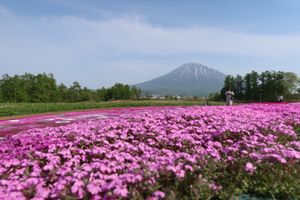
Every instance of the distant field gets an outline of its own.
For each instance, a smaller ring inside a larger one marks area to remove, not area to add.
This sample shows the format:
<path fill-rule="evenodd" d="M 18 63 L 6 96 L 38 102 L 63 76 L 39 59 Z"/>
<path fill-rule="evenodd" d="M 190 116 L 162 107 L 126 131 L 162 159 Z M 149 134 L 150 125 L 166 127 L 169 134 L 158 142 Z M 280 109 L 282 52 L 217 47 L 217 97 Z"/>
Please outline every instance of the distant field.
<path fill-rule="evenodd" d="M 24 115 L 31 114 L 66 111 L 79 110 L 88 109 L 105 108 L 120 107 L 124 107 L 147 106 L 182 106 L 201 105 L 205 105 L 207 102 L 199 100 L 197 101 L 188 101 L 166 100 L 148 100 L 134 101 L 120 101 L 98 102 L 92 102 L 70 103 L 0 103 L 0 117 L 11 116 Z M 222 105 L 225 103 L 219 102 L 209 102 L 210 104 L 215 105 Z"/>

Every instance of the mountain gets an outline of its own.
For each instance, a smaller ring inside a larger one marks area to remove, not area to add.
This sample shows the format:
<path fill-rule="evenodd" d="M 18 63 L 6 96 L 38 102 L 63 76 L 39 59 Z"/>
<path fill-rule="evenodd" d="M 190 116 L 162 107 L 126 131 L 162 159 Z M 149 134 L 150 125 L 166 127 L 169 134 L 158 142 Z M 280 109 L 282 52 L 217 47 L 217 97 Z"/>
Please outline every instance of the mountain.
<path fill-rule="evenodd" d="M 197 63 L 186 63 L 177 68 L 169 73 L 164 75 L 142 83 L 136 84 L 135 86 L 143 91 L 144 95 L 146 93 L 158 95 L 174 95 L 197 96 L 207 96 L 211 93 L 220 91 L 224 83 L 224 80 L 226 75 L 216 70 Z"/>

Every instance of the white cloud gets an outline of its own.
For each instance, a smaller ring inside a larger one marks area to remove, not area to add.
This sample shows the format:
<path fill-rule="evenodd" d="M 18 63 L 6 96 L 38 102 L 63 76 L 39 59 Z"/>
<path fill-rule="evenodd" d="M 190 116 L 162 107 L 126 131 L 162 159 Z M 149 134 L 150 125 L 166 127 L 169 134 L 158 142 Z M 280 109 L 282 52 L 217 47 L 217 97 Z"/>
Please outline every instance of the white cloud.
<path fill-rule="evenodd" d="M 166 28 L 154 26 L 144 21 L 140 20 L 140 17 L 126 17 L 101 21 L 95 21 L 73 16 L 33 18 L 25 18 L 21 16 L 14 15 L 7 9 L 0 7 L 0 16 L 8 21 L 0 23 L 2 32 L 0 39 L 12 42 L 16 40 L 20 41 L 29 42 L 34 45 L 40 45 L 39 48 L 53 48 L 50 46 L 55 44 L 62 49 L 71 47 L 73 52 L 85 50 L 89 51 L 100 51 L 107 48 L 119 52 L 131 52 L 141 54 L 155 54 L 162 55 L 167 54 L 190 53 L 218 53 L 242 55 L 276 56 L 293 55 L 300 50 L 300 35 L 266 35 L 252 34 L 215 28 L 209 28 L 196 26 L 185 28 Z M 13 33 L 10 31 L 17 31 Z"/>
<path fill-rule="evenodd" d="M 54 16 L 38 18 L 32 18 L 17 15 L 5 7 L 0 7 L 0 66 L 6 66 L 9 71 L 12 67 L 23 66 L 29 66 L 33 67 L 44 66 L 46 71 L 53 71 L 60 73 L 62 66 L 70 69 L 86 65 L 92 69 L 115 66 L 111 68 L 116 70 L 116 63 L 120 63 L 120 66 L 128 69 L 153 66 L 159 63 L 150 60 L 139 62 L 134 61 L 136 56 L 165 56 L 187 54 L 201 54 L 205 53 L 222 54 L 233 56 L 264 57 L 268 57 L 269 59 L 281 57 L 285 59 L 296 59 L 300 50 L 300 35 L 262 35 L 222 29 L 195 26 L 182 28 L 168 28 L 155 26 L 143 20 L 139 17 L 134 17 L 126 16 L 121 18 L 105 20 L 91 20 L 74 16 L 64 16 L 62 17 Z M 106 74 L 115 72 L 109 69 L 105 69 Z M 121 64 L 124 59 L 124 65 Z M 132 66 L 130 63 L 136 63 Z"/>
<path fill-rule="evenodd" d="M 129 18 L 114 19 L 105 21 L 91 21 L 80 18 L 68 17 L 62 18 L 48 18 L 46 21 L 70 37 L 73 43 L 85 48 L 92 50 L 107 49 L 118 52 L 130 52 L 140 54 L 164 55 L 186 53 L 217 53 L 237 55 L 258 56 L 296 56 L 296 52 L 300 51 L 300 35 L 264 35 L 250 34 L 239 32 L 220 29 L 200 27 L 178 28 L 169 29 L 160 27 L 156 27 L 146 22 L 140 21 L 135 19 Z"/>

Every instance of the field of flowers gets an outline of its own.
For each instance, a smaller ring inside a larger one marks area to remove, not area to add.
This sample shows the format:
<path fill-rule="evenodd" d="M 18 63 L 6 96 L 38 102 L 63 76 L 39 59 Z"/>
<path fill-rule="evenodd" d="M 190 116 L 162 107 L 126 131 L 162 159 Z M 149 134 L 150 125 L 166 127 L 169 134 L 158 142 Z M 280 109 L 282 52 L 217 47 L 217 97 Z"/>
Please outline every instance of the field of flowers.
<path fill-rule="evenodd" d="M 94 109 L 66 112 L 37 114 L 33 115 L 25 116 L 27 117 L 21 116 L 16 118 L 12 118 L 4 119 L 0 118 L 0 140 L 5 136 L 13 135 L 23 130 L 34 128 L 38 128 L 60 126 L 80 122 L 101 119 L 121 116 L 124 115 L 138 113 L 145 111 L 150 111 L 181 108 L 178 106 L 174 107 L 166 106 L 157 106 L 145 107 L 139 106 L 141 107 L 133 107 L 121 108 L 123 107 L 116 108 Z"/>
<path fill-rule="evenodd" d="M 25 130 L 15 135 L 6 137 L 0 144 L 0 199 L 135 199 L 228 199 L 237 197 L 243 194 L 253 194 L 272 199 L 300 199 L 300 104 L 251 104 L 227 107 L 221 106 L 201 107 L 197 106 L 173 109 L 155 110 L 102 119 L 97 119 L 56 127 L 36 128 Z"/>

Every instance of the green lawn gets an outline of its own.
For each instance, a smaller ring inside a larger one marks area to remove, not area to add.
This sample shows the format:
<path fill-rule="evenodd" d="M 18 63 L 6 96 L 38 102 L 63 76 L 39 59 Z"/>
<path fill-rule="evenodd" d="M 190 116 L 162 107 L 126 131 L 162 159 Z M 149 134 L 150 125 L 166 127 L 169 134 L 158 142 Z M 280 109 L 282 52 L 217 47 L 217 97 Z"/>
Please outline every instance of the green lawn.
<path fill-rule="evenodd" d="M 181 100 L 183 101 L 171 100 L 138 100 L 136 101 L 130 100 L 126 101 L 120 101 L 98 102 L 91 102 L 69 103 L 0 103 L 0 117 L 13 116 L 41 113 L 55 112 L 68 111 L 88 109 L 104 108 L 123 107 L 127 107 L 150 106 L 184 106 L 201 105 L 205 105 L 206 101 L 199 100 L 187 101 Z M 215 105 L 225 105 L 221 102 L 209 102 L 210 104 Z"/>

